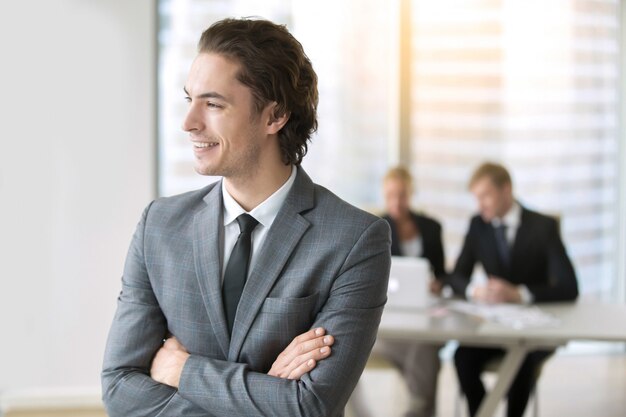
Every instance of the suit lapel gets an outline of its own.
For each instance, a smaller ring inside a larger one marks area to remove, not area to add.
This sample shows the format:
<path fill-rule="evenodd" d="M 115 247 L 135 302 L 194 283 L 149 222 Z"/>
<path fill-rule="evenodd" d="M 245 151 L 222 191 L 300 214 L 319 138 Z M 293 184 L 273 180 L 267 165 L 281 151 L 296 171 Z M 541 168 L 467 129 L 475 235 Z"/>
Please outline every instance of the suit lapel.
<path fill-rule="evenodd" d="M 257 262 L 250 274 L 247 281 L 239 303 L 234 324 L 228 357 L 228 361 L 237 361 L 246 336 L 261 306 L 300 240 L 311 224 L 299 214 L 303 211 L 312 208 L 314 204 L 314 192 L 313 183 L 303 169 L 299 167 L 296 179 L 283 205 L 273 223 L 260 250 Z"/>
<path fill-rule="evenodd" d="M 517 230 L 514 241 L 511 251 L 511 271 L 516 271 L 520 270 L 520 262 L 523 262 L 524 256 L 521 256 L 527 251 L 524 249 L 530 237 L 529 235 L 530 229 L 528 222 L 527 210 L 523 207 L 522 208 L 521 220 Z"/>
<path fill-rule="evenodd" d="M 228 356 L 229 338 L 223 306 L 221 287 L 221 264 L 223 240 L 223 214 L 221 188 L 221 181 L 212 188 L 204 199 L 207 206 L 195 215 L 193 227 L 193 251 L 195 263 L 196 274 L 202 298 L 216 338 L 219 343 L 225 358 Z"/>

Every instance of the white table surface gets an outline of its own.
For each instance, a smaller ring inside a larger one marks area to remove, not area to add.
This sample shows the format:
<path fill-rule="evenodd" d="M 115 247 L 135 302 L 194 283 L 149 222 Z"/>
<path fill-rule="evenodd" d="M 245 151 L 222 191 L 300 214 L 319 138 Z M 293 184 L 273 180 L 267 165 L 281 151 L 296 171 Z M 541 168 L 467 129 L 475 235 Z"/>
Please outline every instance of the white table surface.
<path fill-rule="evenodd" d="M 501 365 L 496 385 L 485 398 L 478 412 L 477 417 L 489 417 L 493 415 L 498 404 L 504 397 L 527 353 L 535 349 L 544 348 L 549 349 L 564 345 L 569 341 L 580 340 L 619 342 L 626 342 L 626 304 L 610 304 L 592 301 L 580 301 L 572 303 L 535 304 L 544 312 L 558 319 L 558 324 L 539 327 L 528 327 L 519 329 L 447 309 L 446 301 L 427 309 L 411 310 L 385 309 L 377 336 L 382 339 L 441 343 L 451 340 L 456 340 L 461 344 L 500 347 L 505 349 L 506 353 Z"/>

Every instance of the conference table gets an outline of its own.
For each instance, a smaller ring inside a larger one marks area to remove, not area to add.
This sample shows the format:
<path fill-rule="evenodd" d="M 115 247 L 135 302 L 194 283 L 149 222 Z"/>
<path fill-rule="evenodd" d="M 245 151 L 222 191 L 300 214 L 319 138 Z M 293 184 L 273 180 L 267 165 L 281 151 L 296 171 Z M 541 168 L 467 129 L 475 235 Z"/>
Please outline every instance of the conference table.
<path fill-rule="evenodd" d="M 485 397 L 476 417 L 492 417 L 500 401 L 505 397 L 512 382 L 527 353 L 537 349 L 552 349 L 565 345 L 572 340 L 593 341 L 626 342 L 626 304 L 611 304 L 586 300 L 573 303 L 555 303 L 537 304 L 531 308 L 539 309 L 541 314 L 552 319 L 552 323 L 541 325 L 515 326 L 453 309 L 453 302 L 442 300 L 435 305 L 425 309 L 385 309 L 378 332 L 379 339 L 442 343 L 453 340 L 463 345 L 488 346 L 503 348 L 506 352 L 500 366 L 495 386 Z"/>

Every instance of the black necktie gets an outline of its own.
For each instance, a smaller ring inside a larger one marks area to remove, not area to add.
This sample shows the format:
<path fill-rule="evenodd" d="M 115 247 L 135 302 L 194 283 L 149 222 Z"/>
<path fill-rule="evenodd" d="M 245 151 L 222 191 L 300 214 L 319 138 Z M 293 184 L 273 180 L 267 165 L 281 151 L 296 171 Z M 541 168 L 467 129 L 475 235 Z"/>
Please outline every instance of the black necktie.
<path fill-rule="evenodd" d="M 508 242 L 506 238 L 506 225 L 502 224 L 494 227 L 495 232 L 496 244 L 498 253 L 502 262 L 504 266 L 508 267 L 510 262 L 510 248 Z"/>
<path fill-rule="evenodd" d="M 251 236 L 252 232 L 258 223 L 253 217 L 247 214 L 243 214 L 236 218 L 239 225 L 240 233 L 232 251 L 227 265 L 225 271 L 222 292 L 224 305 L 229 333 L 231 335 L 238 304 L 247 278 L 251 249 Z"/>

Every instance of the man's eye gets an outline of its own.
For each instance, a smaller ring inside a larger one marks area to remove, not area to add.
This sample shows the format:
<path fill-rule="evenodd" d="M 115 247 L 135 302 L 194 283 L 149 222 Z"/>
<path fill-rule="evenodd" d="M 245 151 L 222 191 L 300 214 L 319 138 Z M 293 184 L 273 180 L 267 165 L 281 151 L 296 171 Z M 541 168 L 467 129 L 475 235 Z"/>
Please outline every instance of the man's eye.
<path fill-rule="evenodd" d="M 207 102 L 207 106 L 210 108 L 221 108 L 222 106 L 216 103 L 212 102 Z"/>
<path fill-rule="evenodd" d="M 191 98 L 187 96 L 183 99 L 188 103 L 191 103 Z"/>

